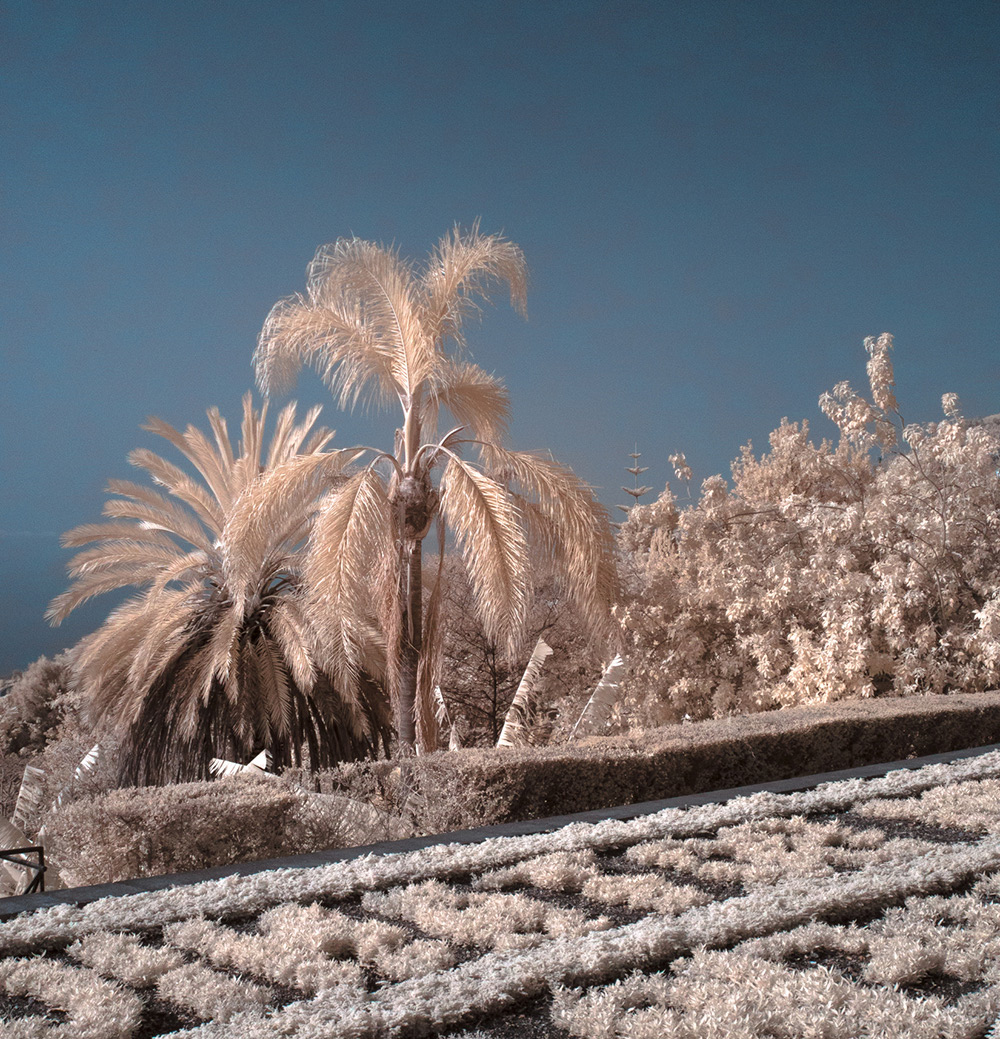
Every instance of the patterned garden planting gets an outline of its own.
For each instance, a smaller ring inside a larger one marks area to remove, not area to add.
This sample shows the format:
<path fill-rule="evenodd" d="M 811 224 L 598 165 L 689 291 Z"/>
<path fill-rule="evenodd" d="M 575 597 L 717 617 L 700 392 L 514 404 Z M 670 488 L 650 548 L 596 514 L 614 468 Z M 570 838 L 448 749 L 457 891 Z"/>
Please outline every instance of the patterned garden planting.
<path fill-rule="evenodd" d="M 1000 752 L 787 794 L 760 793 L 719 804 L 666 811 L 628 821 L 577 823 L 537 836 L 492 838 L 474 845 L 448 844 L 305 869 L 278 870 L 80 905 L 60 905 L 0 922 L 0 1036 L 130 1039 L 167 1035 L 189 1039 L 349 1039 L 442 1035 L 475 1039 L 526 1037 L 769 1039 L 881 1037 L 983 1039 L 1000 1013 Z"/>

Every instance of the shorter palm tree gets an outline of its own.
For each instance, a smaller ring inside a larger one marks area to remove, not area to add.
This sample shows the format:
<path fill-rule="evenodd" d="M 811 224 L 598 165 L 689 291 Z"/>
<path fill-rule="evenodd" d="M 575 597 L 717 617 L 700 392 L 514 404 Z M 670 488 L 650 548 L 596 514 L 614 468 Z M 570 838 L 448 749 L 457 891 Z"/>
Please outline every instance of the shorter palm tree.
<path fill-rule="evenodd" d="M 313 769 L 375 754 L 388 735 L 388 712 L 377 677 L 385 665 L 377 637 L 365 640 L 370 651 L 348 696 L 338 689 L 305 612 L 300 579 L 301 550 L 319 499 L 336 481 L 350 453 L 324 451 L 333 433 L 314 426 L 320 409 L 315 408 L 297 425 L 294 403 L 281 411 L 265 459 L 263 437 L 267 407 L 255 412 L 249 393 L 244 399 L 241 442 L 234 452 L 225 421 L 215 408 L 208 412 L 212 438 L 190 425 L 184 433 L 154 418 L 144 428 L 168 439 L 198 471 L 201 481 L 149 450 L 133 450 L 128 460 L 147 471 L 168 494 L 128 481 L 110 480 L 105 522 L 80 526 L 64 535 L 63 544 L 76 547 L 96 543 L 77 554 L 68 565 L 74 583 L 51 604 L 47 617 L 56 625 L 78 605 L 96 595 L 131 585 L 143 591 L 111 613 L 104 625 L 78 645 L 73 663 L 96 720 L 109 719 L 121 733 L 120 780 L 127 784 L 157 783 L 207 777 L 211 757 L 246 759 L 266 748 L 276 768 L 302 764 L 304 750 Z"/>

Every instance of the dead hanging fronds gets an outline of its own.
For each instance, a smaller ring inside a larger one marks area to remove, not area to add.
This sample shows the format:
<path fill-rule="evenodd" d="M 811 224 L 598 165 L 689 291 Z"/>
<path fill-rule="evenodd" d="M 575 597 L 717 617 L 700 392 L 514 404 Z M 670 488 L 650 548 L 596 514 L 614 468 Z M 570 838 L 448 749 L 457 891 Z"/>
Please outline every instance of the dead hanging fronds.
<path fill-rule="evenodd" d="M 0 860 L 0 896 L 22 892 L 33 877 L 34 871 L 27 866 L 20 866 L 9 860 Z M 30 847 L 32 843 L 22 831 L 22 830 L 6 819 L 0 818 L 0 848 L 7 850 Z"/>
<path fill-rule="evenodd" d="M 442 480 L 441 507 L 444 517 L 454 532 L 473 587 L 479 614 L 490 636 L 513 651 L 522 637 L 529 588 L 529 560 L 528 545 L 517 508 L 503 484 L 492 479 L 475 466 L 451 454 Z"/>
<path fill-rule="evenodd" d="M 198 479 L 149 451 L 133 452 L 129 460 L 148 471 L 166 493 L 133 482 L 112 481 L 108 488 L 117 496 L 104 509 L 111 522 L 78 527 L 63 539 L 68 545 L 89 545 L 68 564 L 75 583 L 51 604 L 49 616 L 56 624 L 79 603 L 105 591 L 136 585 L 140 593 L 110 614 L 106 622 L 77 648 L 75 667 L 96 718 L 112 719 L 121 732 L 121 781 L 140 784 L 206 776 L 211 757 L 246 758 L 263 744 L 278 767 L 301 763 L 304 753 L 315 768 L 373 753 L 384 734 L 386 715 L 379 688 L 371 683 L 373 654 L 368 652 L 358 666 L 365 676 L 342 686 L 324 653 L 304 597 L 302 575 L 305 540 L 325 493 L 340 482 L 357 452 L 326 451 L 332 432 L 315 426 L 318 408 L 298 423 L 293 404 L 281 411 L 269 444 L 264 435 L 266 406 L 257 412 L 249 395 L 244 400 L 239 444 L 233 446 L 225 421 L 215 409 L 209 410 L 210 437 L 191 426 L 183 433 L 154 418 L 145 427 L 167 438 L 197 471 Z"/>
<path fill-rule="evenodd" d="M 482 464 L 491 477 L 508 488 L 512 502 L 518 507 L 524 528 L 534 550 L 553 564 L 562 584 L 581 612 L 584 620 L 597 642 L 609 641 L 616 634 L 609 610 L 619 593 L 614 539 L 607 510 L 595 499 L 592 489 L 568 468 L 539 453 L 508 450 L 497 443 L 480 445 Z"/>
<path fill-rule="evenodd" d="M 272 764 L 270 754 L 265 749 L 249 761 L 243 764 L 225 759 L 213 758 L 210 763 L 210 773 L 217 778 L 238 775 L 273 775 L 271 770 Z"/>
<path fill-rule="evenodd" d="M 45 782 L 46 770 L 26 764 L 13 813 L 10 822 L 21 831 L 33 830 L 42 812 L 46 789 Z"/>
<path fill-rule="evenodd" d="M 626 666 L 620 654 L 615 656 L 605 669 L 599 682 L 570 733 L 571 740 L 582 725 L 587 729 L 594 731 L 605 726 L 610 719 L 620 694 L 620 682 Z"/>
<path fill-rule="evenodd" d="M 448 750 L 456 750 L 462 747 L 461 737 L 456 723 L 452 720 L 442 693 L 440 686 L 435 686 L 433 699 L 435 718 L 439 730 L 447 729 L 449 736 Z"/>
<path fill-rule="evenodd" d="M 497 742 L 497 747 L 511 747 L 532 743 L 532 732 L 536 722 L 538 705 L 537 700 L 541 671 L 546 659 L 552 654 L 553 650 L 540 637 L 526 667 L 505 718 L 504 724 Z"/>

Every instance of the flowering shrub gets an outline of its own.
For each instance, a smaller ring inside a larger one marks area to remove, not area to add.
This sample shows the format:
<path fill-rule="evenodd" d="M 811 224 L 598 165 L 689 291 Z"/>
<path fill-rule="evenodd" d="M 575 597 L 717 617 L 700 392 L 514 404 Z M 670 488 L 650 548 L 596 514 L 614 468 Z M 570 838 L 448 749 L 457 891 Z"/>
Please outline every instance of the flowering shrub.
<path fill-rule="evenodd" d="M 631 648 L 631 707 L 645 722 L 711 717 L 842 698 L 986 690 L 1000 681 L 1000 560 L 1000 481 L 997 477 L 1000 443 L 989 421 L 974 423 L 963 418 L 954 393 L 943 396 L 944 420 L 926 425 L 905 425 L 895 399 L 890 335 L 867 339 L 870 401 L 842 382 L 819 403 L 841 432 L 838 443 L 810 441 L 808 424 L 784 421 L 770 436 L 770 450 L 758 459 L 748 443 L 733 466 L 732 489 L 718 475 L 703 482 L 700 501 L 681 511 L 667 488 L 656 503 L 631 510 L 620 541 L 630 565 L 633 597 L 618 612 Z"/>

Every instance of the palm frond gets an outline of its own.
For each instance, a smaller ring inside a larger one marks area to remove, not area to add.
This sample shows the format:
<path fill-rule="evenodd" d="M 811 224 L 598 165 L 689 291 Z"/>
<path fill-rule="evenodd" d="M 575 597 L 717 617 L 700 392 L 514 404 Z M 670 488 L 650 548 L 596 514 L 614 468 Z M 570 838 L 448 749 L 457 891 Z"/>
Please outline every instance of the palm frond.
<path fill-rule="evenodd" d="M 171 502 L 153 489 L 129 481 L 110 479 L 107 485 L 109 493 L 120 495 L 122 499 L 112 499 L 105 503 L 101 514 L 113 519 L 132 519 L 150 528 L 158 528 L 184 539 L 190 544 L 207 552 L 211 552 L 212 542 L 197 519 L 178 505 Z"/>
<path fill-rule="evenodd" d="M 383 407 L 396 397 L 391 351 L 380 339 L 358 304 L 339 299 L 324 303 L 298 295 L 277 302 L 267 317 L 258 340 L 254 361 L 258 384 L 266 394 L 277 393 L 291 386 L 300 367 L 308 364 L 316 370 L 343 408 L 352 408 L 360 401 L 371 401 Z"/>
<path fill-rule="evenodd" d="M 77 547 L 97 541 L 109 541 L 138 542 L 174 549 L 180 553 L 180 547 L 161 529 L 146 528 L 132 523 L 121 523 L 106 522 L 98 523 L 82 524 L 64 533 L 59 540 L 63 547 Z"/>
<path fill-rule="evenodd" d="M 541 671 L 546 659 L 552 654 L 553 650 L 540 637 L 529 660 L 509 708 L 497 743 L 497 747 L 513 747 L 531 742 L 531 730 L 534 724 L 536 713 L 536 699 Z"/>
<path fill-rule="evenodd" d="M 111 634 L 118 647 L 121 659 L 126 668 L 125 681 L 128 689 L 141 689 L 149 686 L 170 660 L 180 653 L 191 636 L 191 630 L 198 619 L 201 606 L 188 590 L 169 589 L 155 595 L 147 594 L 141 601 L 141 622 L 136 622 L 128 613 L 116 624 L 112 623 Z M 113 614 L 112 622 L 118 618 Z"/>
<path fill-rule="evenodd" d="M 291 673 L 295 685 L 304 692 L 311 692 L 317 676 L 316 661 L 317 653 L 314 634 L 300 602 L 291 596 L 283 596 L 271 609 L 267 616 L 268 631 L 276 641 Z"/>
<path fill-rule="evenodd" d="M 323 428 L 308 433 L 301 444 L 295 446 L 294 451 L 301 454 L 311 454 L 321 452 L 335 436 L 335 431 Z M 319 413 L 320 407 L 312 409 Z"/>
<path fill-rule="evenodd" d="M 309 592 L 309 604 L 338 685 L 346 689 L 357 689 L 364 654 L 373 634 L 369 579 L 377 560 L 383 558 L 391 543 L 391 508 L 381 475 L 369 466 L 348 478 L 344 484 L 328 495 L 316 519 L 304 566 L 304 574 Z"/>
<path fill-rule="evenodd" d="M 210 574 L 218 571 L 218 557 L 216 552 L 209 554 L 198 549 L 178 556 L 174 562 L 160 567 L 154 579 L 149 582 L 150 591 L 156 593 L 172 584 L 181 584 L 202 583 Z"/>
<path fill-rule="evenodd" d="M 433 700 L 435 713 L 435 718 L 439 727 L 451 726 L 451 719 L 440 686 L 434 686 Z"/>
<path fill-rule="evenodd" d="M 286 460 L 297 452 L 293 449 L 290 453 L 288 449 L 289 439 L 294 426 L 296 406 L 294 401 L 279 412 L 275 427 L 272 432 L 265 468 L 270 469 Z"/>
<path fill-rule="evenodd" d="M 214 684 L 218 682 L 227 688 L 232 698 L 240 687 L 235 674 L 238 666 L 246 617 L 246 606 L 240 608 L 229 602 L 219 608 L 212 620 L 211 636 L 207 644 L 207 659 L 202 676 L 200 694 L 203 701 L 207 700 Z"/>
<path fill-rule="evenodd" d="M 449 451 L 449 460 L 441 481 L 441 510 L 456 537 L 470 578 L 478 609 L 489 636 L 513 652 L 521 639 L 527 603 L 529 556 L 520 514 L 504 487 L 471 464 Z"/>
<path fill-rule="evenodd" d="M 189 425 L 183 434 L 168 423 L 152 415 L 146 421 L 141 428 L 165 438 L 179 450 L 197 470 L 205 481 L 221 508 L 225 509 L 230 499 L 229 481 L 223 460 L 217 451 L 200 431 Z"/>
<path fill-rule="evenodd" d="M 526 305 L 527 267 L 523 253 L 519 247 L 497 235 L 480 234 L 478 220 L 469 232 L 463 233 L 456 227 L 442 238 L 431 255 L 421 278 L 424 295 L 424 321 L 431 336 L 438 343 L 450 339 L 462 346 L 461 330 L 464 319 L 479 311 L 474 297 L 488 299 L 487 292 L 494 284 L 505 283 L 509 286 L 511 305 L 523 316 Z"/>
<path fill-rule="evenodd" d="M 147 567 L 123 566 L 121 568 L 83 576 L 74 582 L 70 588 L 53 599 L 46 611 L 45 617 L 53 626 L 58 626 L 72 610 L 94 597 L 129 586 L 139 586 L 152 582 L 158 575 L 158 571 Z"/>
<path fill-rule="evenodd" d="M 271 763 L 270 756 L 267 751 L 263 750 L 252 759 L 244 764 L 219 758 L 213 758 L 210 763 L 210 773 L 217 777 L 223 777 L 244 774 L 259 774 L 270 775 Z"/>
<path fill-rule="evenodd" d="M 437 749 L 440 731 L 440 725 L 434 692 L 440 671 L 444 643 L 439 632 L 442 596 L 442 573 L 446 532 L 443 523 L 437 522 L 438 536 L 438 550 L 436 570 L 432 579 L 430 594 L 425 601 L 422 622 L 422 650 L 418 664 L 415 703 L 415 719 L 418 750 L 429 752 Z"/>
<path fill-rule="evenodd" d="M 41 813 L 45 790 L 45 770 L 31 765 L 26 764 L 11 820 L 11 823 L 20 830 L 25 832 L 33 828 Z"/>
<path fill-rule="evenodd" d="M 293 727 L 293 696 L 286 665 L 271 639 L 261 638 L 256 640 L 254 649 L 263 702 L 263 709 L 260 713 L 260 717 L 267 720 L 269 731 L 281 742 L 290 742 Z"/>
<path fill-rule="evenodd" d="M 68 564 L 68 570 L 74 581 L 70 588 L 52 601 L 45 616 L 57 626 L 72 610 L 89 599 L 106 592 L 129 586 L 155 585 L 164 575 L 164 571 L 178 579 L 192 569 L 192 556 L 180 554 L 176 546 L 171 550 L 136 542 L 116 541 L 77 554 Z"/>
<path fill-rule="evenodd" d="M 70 576 L 77 577 L 105 573 L 125 567 L 148 568 L 155 573 L 160 567 L 173 564 L 182 553 L 175 544 L 168 547 L 136 540 L 114 539 L 77 553 L 67 566 Z"/>
<path fill-rule="evenodd" d="M 245 767 L 257 770 L 258 772 L 265 773 L 269 772 L 272 767 L 271 755 L 265 748 L 247 763 Z"/>
<path fill-rule="evenodd" d="M 618 654 L 611 661 L 604 670 L 601 678 L 569 735 L 571 740 L 582 724 L 593 729 L 604 725 L 610 717 L 620 693 L 620 685 L 625 666 L 622 656 Z"/>
<path fill-rule="evenodd" d="M 218 408 L 213 406 L 207 410 L 207 415 L 215 440 L 218 452 L 228 468 L 232 468 L 235 461 L 232 445 L 229 435 L 227 422 L 220 412 Z M 250 394 L 246 394 L 243 401 L 245 410 L 250 401 Z"/>
<path fill-rule="evenodd" d="M 92 772 L 97 766 L 100 759 L 100 744 L 95 744 L 83 757 L 74 770 L 73 775 L 69 782 L 60 789 L 52 803 L 51 810 L 58 809 L 72 789 L 74 783 L 78 782 L 86 775 Z"/>
<path fill-rule="evenodd" d="M 243 774 L 247 771 L 247 766 L 238 762 L 225 759 L 215 758 L 211 758 L 209 767 L 211 775 L 218 778 L 230 777 Z"/>
<path fill-rule="evenodd" d="M 191 507 L 206 527 L 214 533 L 218 533 L 221 529 L 223 521 L 222 512 L 217 502 L 210 492 L 178 467 L 147 449 L 135 449 L 129 453 L 128 460 L 133 465 L 147 470 L 153 478 L 155 482 L 166 488 L 169 493 Z"/>
<path fill-rule="evenodd" d="M 616 632 L 609 610 L 619 593 L 614 541 L 607 511 L 594 497 L 591 488 L 568 468 L 538 454 L 508 450 L 495 443 L 483 443 L 480 448 L 484 465 L 494 478 L 514 489 L 513 496 L 518 503 L 532 542 L 542 554 L 555 562 L 566 586 L 596 638 L 608 639 Z"/>
<path fill-rule="evenodd" d="M 432 372 L 435 361 L 434 344 L 427 337 L 411 267 L 396 251 L 357 238 L 343 239 L 318 251 L 308 270 L 308 290 L 311 298 L 324 301 L 330 293 L 336 300 L 348 296 L 359 301 L 365 321 L 378 338 L 383 351 L 387 353 L 396 391 L 406 408 L 414 400 L 421 386 Z"/>
<path fill-rule="evenodd" d="M 290 461 L 298 454 L 307 455 L 320 453 L 334 437 L 334 431 L 322 427 L 313 429 L 322 409 L 318 405 L 309 409 L 301 423 L 296 426 L 295 421 L 296 404 L 292 402 L 280 412 L 276 427 L 272 435 L 264 470 L 268 471 Z"/>
<path fill-rule="evenodd" d="M 458 728 L 451 718 L 443 695 L 440 686 L 435 686 L 433 700 L 436 721 L 439 728 L 447 726 L 449 734 L 449 750 L 461 749 L 462 745 Z"/>
<path fill-rule="evenodd" d="M 259 413 L 253 407 L 252 396 L 248 392 L 242 400 L 243 413 L 241 423 L 241 433 L 239 457 L 227 473 L 231 501 L 235 501 L 260 474 L 263 447 L 264 427 L 267 410 L 267 400 L 263 403 Z"/>
<path fill-rule="evenodd" d="M 506 435 L 509 415 L 509 396 L 502 381 L 472 363 L 442 358 L 435 368 L 424 402 L 425 411 L 424 430 L 429 431 L 437 428 L 439 408 L 445 407 L 472 438 L 491 441 L 500 440 Z"/>
<path fill-rule="evenodd" d="M 10 861 L 0 859 L 0 889 L 9 894 L 15 894 L 23 890 L 32 877 L 32 872 L 27 866 L 19 866 Z M 0 817 L 0 849 L 4 850 L 28 846 L 31 843 L 23 832 L 12 823 Z"/>
<path fill-rule="evenodd" d="M 223 576 L 227 589 L 241 608 L 249 591 L 260 584 L 264 569 L 273 569 L 279 558 L 279 550 L 294 548 L 303 537 L 324 493 L 347 465 L 356 458 L 357 452 L 342 451 L 294 457 L 262 473 L 247 486 L 229 510 L 226 523 L 219 540 Z"/>

